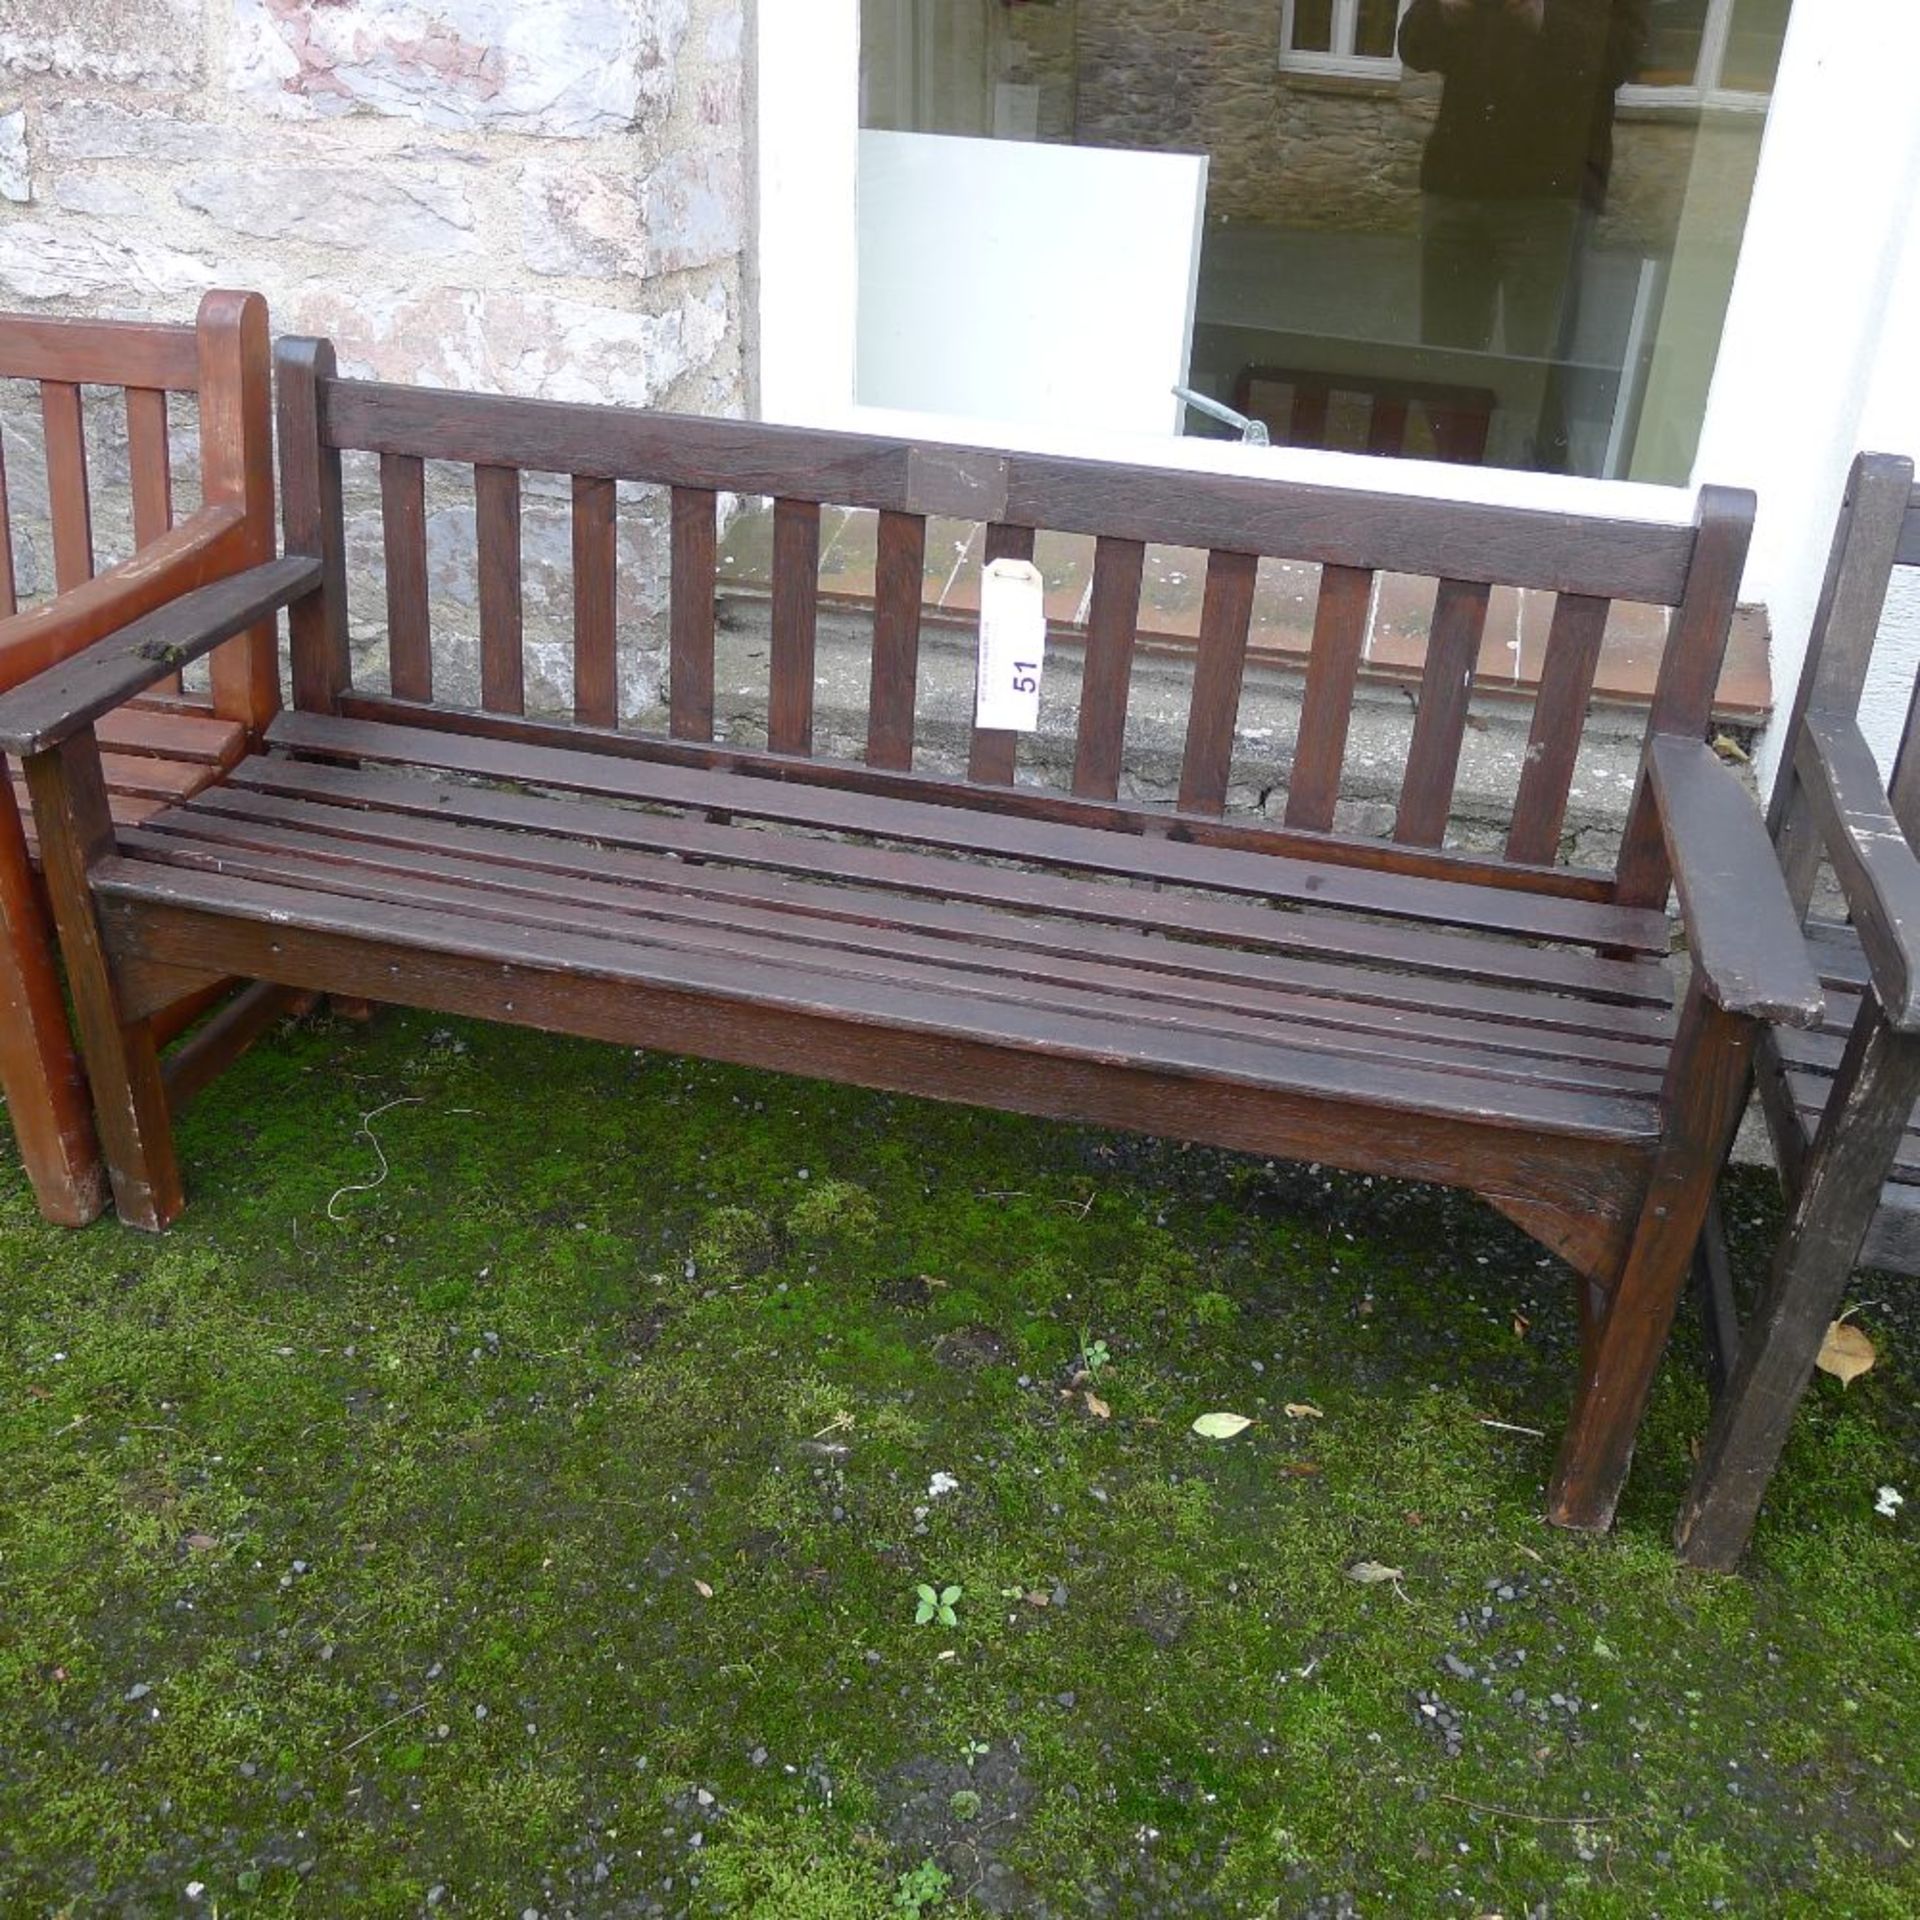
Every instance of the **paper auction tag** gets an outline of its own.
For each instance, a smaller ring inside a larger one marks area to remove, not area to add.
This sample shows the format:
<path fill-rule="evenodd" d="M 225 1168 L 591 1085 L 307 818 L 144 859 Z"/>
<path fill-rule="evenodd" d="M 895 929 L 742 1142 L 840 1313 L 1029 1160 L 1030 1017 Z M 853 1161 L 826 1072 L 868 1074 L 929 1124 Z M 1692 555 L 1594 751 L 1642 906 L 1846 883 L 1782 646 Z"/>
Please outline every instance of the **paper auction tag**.
<path fill-rule="evenodd" d="M 985 566 L 982 577 L 976 706 L 976 725 L 982 729 L 1034 732 L 1038 727 L 1040 689 L 1046 642 L 1043 577 L 1031 562 L 1003 558 Z"/>

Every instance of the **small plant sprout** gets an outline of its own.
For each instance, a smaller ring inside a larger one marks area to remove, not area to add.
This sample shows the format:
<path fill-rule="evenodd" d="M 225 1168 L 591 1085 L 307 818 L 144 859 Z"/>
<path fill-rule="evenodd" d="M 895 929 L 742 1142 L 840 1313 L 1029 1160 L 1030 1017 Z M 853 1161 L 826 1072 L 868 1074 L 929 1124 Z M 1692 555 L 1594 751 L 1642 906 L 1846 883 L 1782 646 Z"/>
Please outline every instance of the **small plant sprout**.
<path fill-rule="evenodd" d="M 1079 1370 L 1090 1379 L 1096 1379 L 1104 1368 L 1110 1364 L 1112 1356 L 1104 1339 L 1095 1340 L 1091 1338 L 1091 1329 L 1082 1329 L 1079 1359 Z"/>
<path fill-rule="evenodd" d="M 935 1587 L 923 1583 L 916 1587 L 917 1601 L 915 1623 L 922 1626 L 936 1622 L 948 1628 L 957 1627 L 956 1604 L 962 1596 L 962 1588 L 957 1585 L 949 1585 L 936 1591 Z"/>
<path fill-rule="evenodd" d="M 894 1906 L 899 1911 L 917 1915 L 929 1908 L 941 1905 L 951 1885 L 951 1877 L 931 1858 L 910 1871 L 900 1875 L 896 1887 Z"/>
<path fill-rule="evenodd" d="M 987 1756 L 991 1751 L 990 1744 L 983 1741 L 970 1740 L 963 1744 L 962 1755 L 970 1772 L 979 1760 Z"/>

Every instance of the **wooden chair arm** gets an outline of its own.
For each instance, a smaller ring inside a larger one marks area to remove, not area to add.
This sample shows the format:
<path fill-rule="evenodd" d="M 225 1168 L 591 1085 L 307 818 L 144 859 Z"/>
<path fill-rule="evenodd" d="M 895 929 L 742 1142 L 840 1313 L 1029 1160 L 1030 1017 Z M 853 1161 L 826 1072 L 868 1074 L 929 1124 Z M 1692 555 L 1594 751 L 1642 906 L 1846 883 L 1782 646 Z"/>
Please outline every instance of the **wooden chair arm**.
<path fill-rule="evenodd" d="M 1870 969 L 1874 987 L 1890 1025 L 1902 1032 L 1920 1031 L 1920 865 L 1896 817 L 1873 756 L 1853 717 L 1838 712 L 1808 712 L 1798 737 L 1794 767 L 1812 811 L 1815 828 L 1843 890 Z"/>
<path fill-rule="evenodd" d="M 1801 1027 L 1818 1023 L 1825 1001 L 1762 816 L 1737 778 L 1701 740 L 1657 734 L 1648 749 L 1652 785 L 1690 950 L 1709 998 L 1724 1011 Z"/>
<path fill-rule="evenodd" d="M 138 619 L 0 697 L 0 750 L 24 757 L 54 748 L 168 676 L 314 590 L 321 578 L 320 562 L 304 556 L 289 556 L 201 587 Z"/>
<path fill-rule="evenodd" d="M 16 687 L 187 592 L 234 571 L 246 562 L 246 513 L 238 504 L 222 503 L 206 506 L 126 560 L 48 602 L 0 621 L 0 689 Z"/>

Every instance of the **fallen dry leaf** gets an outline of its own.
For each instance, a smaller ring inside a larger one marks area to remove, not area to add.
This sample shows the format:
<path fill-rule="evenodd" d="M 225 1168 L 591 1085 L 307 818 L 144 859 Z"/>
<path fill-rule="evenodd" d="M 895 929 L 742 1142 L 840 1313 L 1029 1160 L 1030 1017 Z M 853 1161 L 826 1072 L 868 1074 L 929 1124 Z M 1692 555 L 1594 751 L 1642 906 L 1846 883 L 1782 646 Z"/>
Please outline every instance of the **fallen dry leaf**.
<path fill-rule="evenodd" d="M 1028 1591 L 1024 1596 L 1026 1604 L 1038 1608 L 1048 1608 L 1051 1604 L 1051 1596 L 1048 1591 L 1039 1589 Z"/>
<path fill-rule="evenodd" d="M 1083 1396 L 1087 1411 L 1095 1417 L 1103 1420 L 1111 1418 L 1111 1406 L 1101 1398 L 1089 1390 Z"/>
<path fill-rule="evenodd" d="M 1321 1470 L 1317 1463 L 1303 1461 L 1284 1463 L 1279 1470 L 1283 1475 L 1298 1477 L 1311 1477 L 1319 1474 Z"/>
<path fill-rule="evenodd" d="M 1191 1431 L 1203 1438 L 1222 1440 L 1233 1438 L 1252 1425 L 1251 1418 L 1230 1412 L 1218 1412 L 1201 1415 L 1192 1423 Z"/>
<path fill-rule="evenodd" d="M 1877 1362 L 1877 1353 L 1871 1341 L 1859 1328 L 1843 1320 L 1836 1320 L 1830 1324 L 1816 1361 L 1820 1370 L 1838 1379 L 1844 1387 L 1857 1377 L 1871 1370 Z"/>
<path fill-rule="evenodd" d="M 1358 1584 L 1369 1586 L 1402 1582 L 1405 1577 L 1403 1570 L 1372 1560 L 1359 1560 L 1345 1569 L 1346 1577 Z"/>
<path fill-rule="evenodd" d="M 1293 1419 L 1309 1418 L 1314 1419 L 1321 1419 L 1325 1417 L 1321 1409 L 1309 1403 L 1287 1403 L 1284 1409 L 1286 1416 Z"/>
<path fill-rule="evenodd" d="M 714 1591 L 710 1585 L 702 1580 L 696 1578 L 693 1583 L 697 1592 L 705 1599 L 712 1599 Z"/>
<path fill-rule="evenodd" d="M 193 1532 L 185 1536 L 185 1543 L 190 1550 L 197 1552 L 211 1551 L 219 1544 L 216 1538 L 204 1532 Z"/>

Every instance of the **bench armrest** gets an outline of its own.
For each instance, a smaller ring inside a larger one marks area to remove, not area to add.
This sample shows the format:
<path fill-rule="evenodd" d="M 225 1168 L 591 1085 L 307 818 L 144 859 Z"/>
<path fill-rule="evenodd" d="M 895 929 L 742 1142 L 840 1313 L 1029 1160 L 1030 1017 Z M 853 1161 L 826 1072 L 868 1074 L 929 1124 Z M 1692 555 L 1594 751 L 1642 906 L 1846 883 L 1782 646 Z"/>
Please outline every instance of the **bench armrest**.
<path fill-rule="evenodd" d="M 1741 783 L 1704 742 L 1676 736 L 1655 736 L 1650 749 L 1650 774 L 1692 958 L 1710 999 L 1726 1011 L 1795 1026 L 1815 1025 L 1824 1011 L 1824 999 L 1763 818 Z"/>
<path fill-rule="evenodd" d="M 321 581 L 321 564 L 312 557 L 289 556 L 229 577 L 181 596 L 28 680 L 0 698 L 0 750 L 24 757 L 55 747 L 188 664 L 310 593 Z"/>
<path fill-rule="evenodd" d="M 1891 806 L 1875 760 L 1855 721 L 1847 715 L 1814 711 L 1805 717 L 1795 752 L 1795 769 L 1811 808 L 1815 827 L 1844 894 L 1886 1017 L 1896 1031 L 1920 1031 L 1920 865 Z"/>

